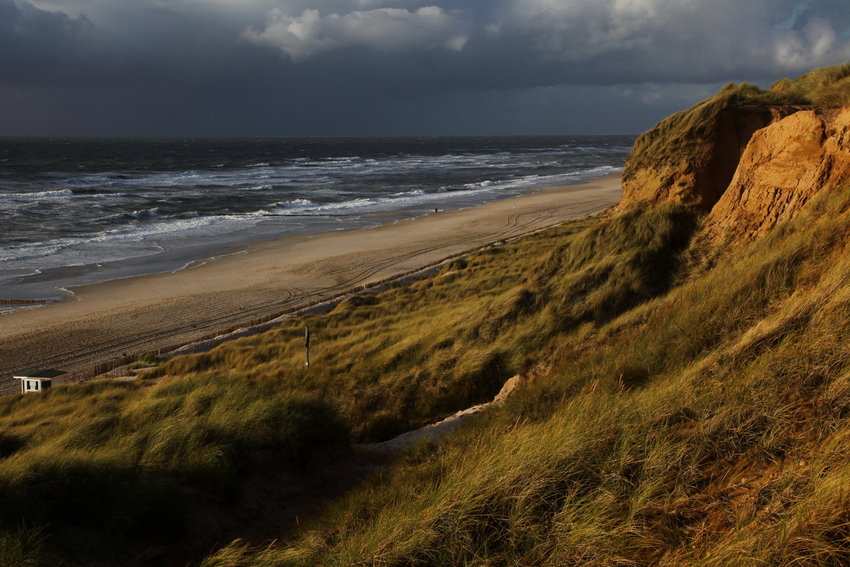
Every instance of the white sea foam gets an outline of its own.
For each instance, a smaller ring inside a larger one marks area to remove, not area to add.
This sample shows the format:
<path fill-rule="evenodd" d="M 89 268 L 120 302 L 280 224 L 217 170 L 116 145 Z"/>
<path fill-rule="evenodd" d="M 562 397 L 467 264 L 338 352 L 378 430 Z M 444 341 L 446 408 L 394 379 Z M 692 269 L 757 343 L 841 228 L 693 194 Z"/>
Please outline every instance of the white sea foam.
<path fill-rule="evenodd" d="M 75 266 L 151 256 L 210 244 L 231 246 L 253 238 L 276 236 L 291 231 L 323 231 L 376 222 L 357 220 L 378 213 L 420 214 L 428 210 L 471 206 L 501 197 L 531 191 L 534 187 L 563 185 L 623 169 L 599 163 L 616 163 L 625 152 L 623 148 L 563 147 L 516 149 L 494 152 L 457 150 L 441 155 L 400 154 L 366 158 L 357 156 L 280 158 L 259 154 L 253 163 L 241 167 L 227 162 L 201 169 L 185 169 L 181 171 L 109 171 L 92 174 L 46 175 L 43 182 L 8 180 L 0 190 L 0 213 L 13 220 L 17 234 L 4 242 L 27 242 L 18 236 L 33 227 L 45 236 L 40 242 L 0 247 L 0 286 L 5 280 L 4 275 L 54 267 Z M 41 221 L 54 218 L 65 223 L 60 226 Z"/>
<path fill-rule="evenodd" d="M 35 192 L 4 193 L 0 193 L 0 199 L 19 200 L 41 200 L 55 198 L 64 198 L 74 196 L 73 190 L 68 189 L 62 190 L 55 190 Z"/>
<path fill-rule="evenodd" d="M 586 178 L 604 175 L 623 169 L 611 166 L 602 166 L 596 168 L 556 175 L 531 175 L 503 181 L 485 180 L 464 185 L 462 189 L 452 190 L 448 187 L 441 187 L 432 193 L 419 189 L 408 192 L 396 193 L 385 197 L 357 198 L 331 203 L 319 203 L 306 199 L 299 199 L 275 203 L 272 209 L 265 211 L 267 215 L 346 215 L 385 212 L 442 201 L 447 198 L 470 199 L 503 190 L 529 189 L 534 187 L 555 186 L 570 184 Z"/>
<path fill-rule="evenodd" d="M 125 216 L 132 218 L 138 219 L 145 218 L 156 218 L 159 214 L 159 208 L 151 208 L 151 209 L 140 211 L 135 211 L 131 213 L 125 213 Z"/>
<path fill-rule="evenodd" d="M 60 238 L 37 243 L 14 246 L 0 247 L 0 266 L 4 271 L 34 268 L 40 269 L 64 266 L 78 266 L 147 256 L 162 253 L 165 242 L 189 239 L 211 238 L 256 225 L 262 219 L 260 214 L 208 217 L 193 217 L 141 224 L 129 225 L 99 233 L 89 237 Z"/>

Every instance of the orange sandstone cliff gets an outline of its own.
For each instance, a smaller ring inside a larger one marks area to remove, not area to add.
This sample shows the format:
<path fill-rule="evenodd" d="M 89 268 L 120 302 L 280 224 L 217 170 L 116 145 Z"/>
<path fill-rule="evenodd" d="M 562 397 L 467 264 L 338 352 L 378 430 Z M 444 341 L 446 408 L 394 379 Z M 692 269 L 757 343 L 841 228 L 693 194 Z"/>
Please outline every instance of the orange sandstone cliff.
<path fill-rule="evenodd" d="M 793 81 L 781 81 L 766 91 L 752 85 L 728 85 L 715 96 L 669 118 L 638 138 L 628 159 L 623 175 L 623 196 L 619 209 L 676 203 L 707 215 L 693 244 L 717 245 L 763 235 L 779 222 L 790 219 L 816 194 L 825 188 L 850 182 L 850 63 L 840 66 L 816 70 Z"/>
<path fill-rule="evenodd" d="M 703 237 L 715 241 L 762 236 L 779 222 L 790 219 L 816 194 L 825 188 L 850 181 L 850 107 L 836 110 L 808 110 L 795 113 L 756 132 L 745 149 L 731 182 L 711 210 L 705 223 Z"/>
<path fill-rule="evenodd" d="M 623 179 L 624 194 L 623 204 L 626 208 L 636 205 L 654 205 L 669 202 L 691 205 L 703 210 L 710 210 L 727 188 L 734 175 L 743 152 L 755 132 L 796 111 L 795 107 L 730 107 L 721 109 L 708 109 L 713 115 L 704 119 L 709 123 L 687 124 L 684 116 L 675 115 L 660 126 L 679 131 L 670 133 L 669 149 L 663 152 L 652 152 L 655 156 L 642 158 L 638 166 L 636 151 L 629 158 Z"/>

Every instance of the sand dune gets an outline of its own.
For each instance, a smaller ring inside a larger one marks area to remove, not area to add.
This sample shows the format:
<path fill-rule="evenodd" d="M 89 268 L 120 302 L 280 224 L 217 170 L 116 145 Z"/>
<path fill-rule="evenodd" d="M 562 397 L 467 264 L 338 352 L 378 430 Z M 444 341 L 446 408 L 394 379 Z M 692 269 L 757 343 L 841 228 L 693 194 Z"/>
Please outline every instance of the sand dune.
<path fill-rule="evenodd" d="M 194 340 L 254 320 L 339 294 L 356 287 L 438 262 L 448 257 L 601 210 L 617 202 L 622 194 L 620 176 L 612 176 L 580 185 L 547 189 L 539 193 L 500 201 L 478 207 L 389 223 L 370 229 L 281 238 L 232 250 L 218 258 L 202 260 L 183 270 L 102 283 L 73 289 L 75 295 L 63 303 L 0 316 L 0 393 L 16 392 L 17 382 L 11 379 L 13 372 L 36 367 L 56 367 L 76 373 L 127 356 Z"/>

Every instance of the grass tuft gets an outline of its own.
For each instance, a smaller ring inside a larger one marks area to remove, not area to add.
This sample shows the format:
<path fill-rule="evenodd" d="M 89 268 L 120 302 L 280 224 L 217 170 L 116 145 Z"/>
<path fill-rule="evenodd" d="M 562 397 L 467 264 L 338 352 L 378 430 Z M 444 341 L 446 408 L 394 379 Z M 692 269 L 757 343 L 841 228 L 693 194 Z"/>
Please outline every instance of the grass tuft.
<path fill-rule="evenodd" d="M 38 527 L 29 528 L 25 525 L 8 530 L 0 525 L 0 567 L 37 567 L 43 564 L 44 556 L 44 547 L 46 536 L 43 529 Z"/>

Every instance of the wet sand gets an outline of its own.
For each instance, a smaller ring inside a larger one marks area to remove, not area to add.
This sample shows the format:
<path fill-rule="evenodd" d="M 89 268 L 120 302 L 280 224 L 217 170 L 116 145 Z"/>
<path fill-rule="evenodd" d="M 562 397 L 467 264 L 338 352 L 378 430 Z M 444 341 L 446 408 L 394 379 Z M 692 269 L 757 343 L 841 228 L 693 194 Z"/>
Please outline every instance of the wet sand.
<path fill-rule="evenodd" d="M 603 210 L 619 201 L 622 194 L 619 174 L 579 185 L 546 189 L 538 193 L 498 201 L 478 207 L 432 214 L 414 219 L 386 223 L 377 228 L 288 237 L 237 248 L 217 258 L 200 261 L 180 271 L 117 280 L 72 289 L 75 295 L 62 303 L 0 316 L 0 394 L 17 391 L 18 383 L 11 378 L 14 372 L 46 366 L 79 373 L 124 357 L 192 341 L 256 320 L 338 295 L 359 286 L 386 279 L 489 244 Z"/>

